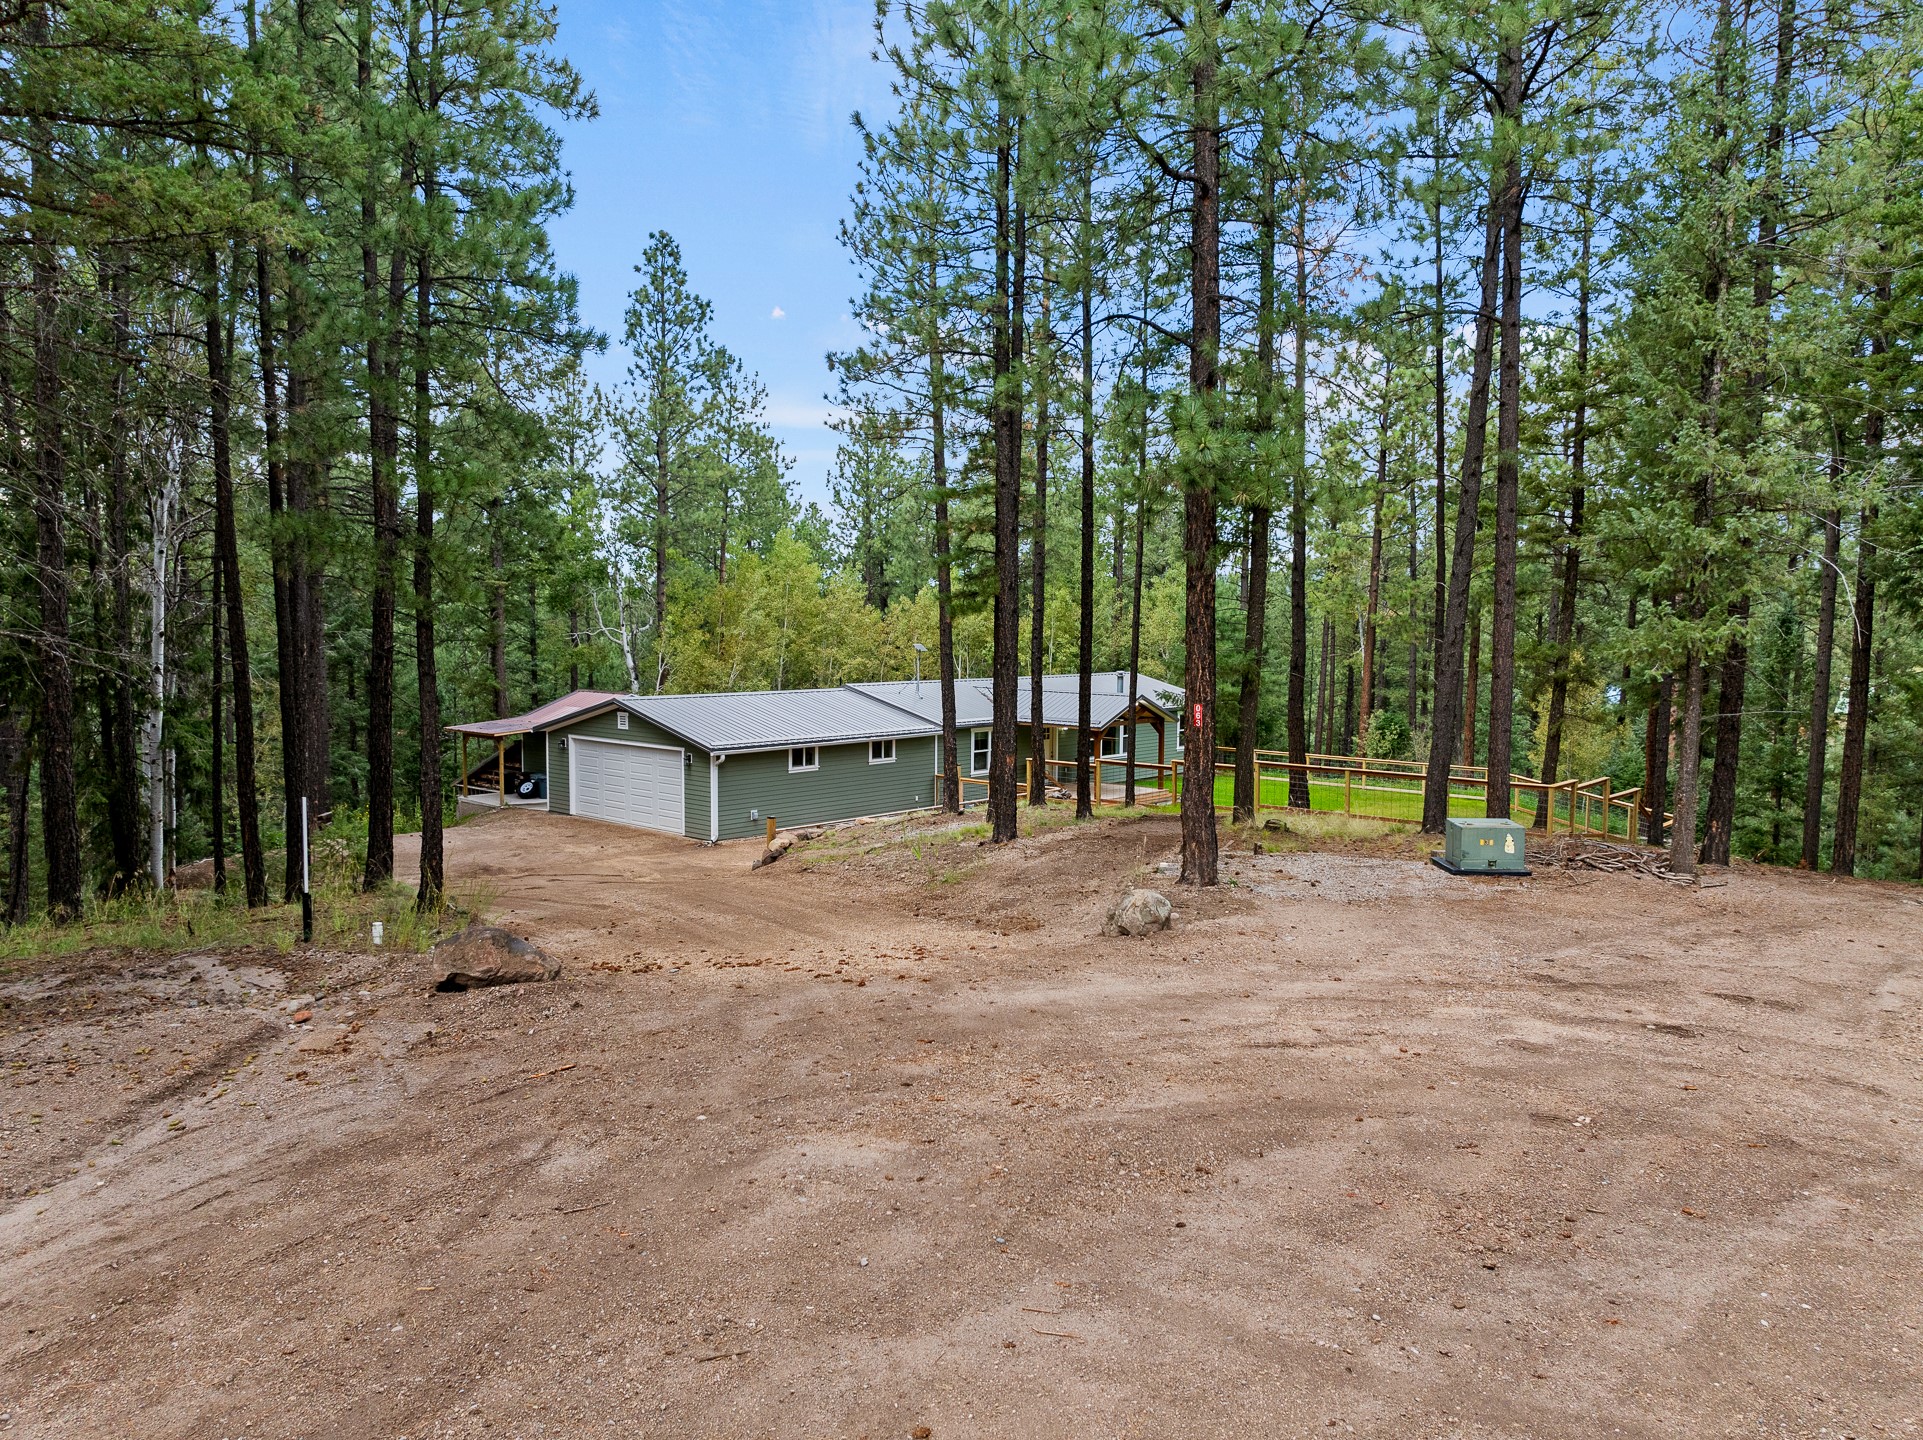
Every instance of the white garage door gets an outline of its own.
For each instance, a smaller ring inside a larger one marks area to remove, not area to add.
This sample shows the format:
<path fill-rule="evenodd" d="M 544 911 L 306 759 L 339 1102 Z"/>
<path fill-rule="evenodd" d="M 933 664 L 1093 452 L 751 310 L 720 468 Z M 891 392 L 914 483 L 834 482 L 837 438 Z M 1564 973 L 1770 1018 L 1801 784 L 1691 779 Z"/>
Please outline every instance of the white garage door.
<path fill-rule="evenodd" d="M 571 807 L 577 815 L 679 834 L 685 832 L 683 751 L 650 746 L 576 738 L 571 743 Z"/>

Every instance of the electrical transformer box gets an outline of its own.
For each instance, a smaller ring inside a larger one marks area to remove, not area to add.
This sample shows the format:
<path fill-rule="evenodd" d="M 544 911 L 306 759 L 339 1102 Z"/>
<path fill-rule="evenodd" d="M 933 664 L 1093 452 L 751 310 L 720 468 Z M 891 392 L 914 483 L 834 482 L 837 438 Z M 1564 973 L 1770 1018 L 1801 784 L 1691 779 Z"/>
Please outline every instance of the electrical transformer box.
<path fill-rule="evenodd" d="M 1433 858 L 1441 868 L 1457 874 L 1486 874 L 1527 875 L 1524 828 L 1512 820 L 1466 818 L 1447 820 L 1444 851 Z"/>

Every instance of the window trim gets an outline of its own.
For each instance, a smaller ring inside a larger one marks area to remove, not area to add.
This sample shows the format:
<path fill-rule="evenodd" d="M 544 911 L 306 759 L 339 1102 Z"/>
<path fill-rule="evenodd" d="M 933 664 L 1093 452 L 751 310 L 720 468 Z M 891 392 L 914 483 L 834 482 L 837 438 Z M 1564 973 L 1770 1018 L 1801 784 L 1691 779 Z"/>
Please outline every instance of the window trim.
<path fill-rule="evenodd" d="M 976 728 L 970 730 L 970 776 L 975 777 L 987 774 L 992 764 L 992 729 Z M 977 760 L 978 752 L 983 757 L 980 764 Z"/>
<path fill-rule="evenodd" d="M 629 728 L 629 715 L 625 710 L 616 712 L 616 729 L 624 731 Z"/>
<path fill-rule="evenodd" d="M 1128 725 L 1119 721 L 1100 733 L 1098 745 L 1098 757 L 1103 760 L 1128 759 Z M 1117 748 L 1111 751 L 1109 747 L 1112 732 Z"/>
<path fill-rule="evenodd" d="M 896 761 L 896 743 L 893 737 L 879 739 L 871 739 L 869 743 L 869 754 L 868 761 L 869 765 L 892 764 Z M 885 754 L 877 755 L 877 747 L 885 747 Z"/>
<path fill-rule="evenodd" d="M 1177 715 L 1174 719 L 1173 749 L 1175 753 L 1183 753 L 1183 742 L 1184 722 L 1182 716 Z"/>
<path fill-rule="evenodd" d="M 788 747 L 788 769 L 790 773 L 801 773 L 817 771 L 819 767 L 819 747 L 813 744 Z M 798 754 L 808 757 L 804 763 L 797 765 L 795 761 Z"/>

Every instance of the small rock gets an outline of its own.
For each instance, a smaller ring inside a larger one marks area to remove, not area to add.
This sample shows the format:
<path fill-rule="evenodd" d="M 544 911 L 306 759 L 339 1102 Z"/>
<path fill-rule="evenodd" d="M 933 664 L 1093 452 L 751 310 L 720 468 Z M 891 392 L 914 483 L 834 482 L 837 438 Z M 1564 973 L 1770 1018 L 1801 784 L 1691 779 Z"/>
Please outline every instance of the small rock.
<path fill-rule="evenodd" d="M 1108 927 L 1108 933 L 1129 936 L 1139 936 L 1169 928 L 1172 906 L 1168 899 L 1159 892 L 1143 888 L 1135 888 L 1126 893 L 1110 913 Z"/>
<path fill-rule="evenodd" d="M 433 988 L 439 992 L 462 991 L 489 986 L 553 980 L 561 973 L 560 963 L 535 946 L 498 927 L 474 925 L 434 945 L 429 957 L 445 969 Z"/>

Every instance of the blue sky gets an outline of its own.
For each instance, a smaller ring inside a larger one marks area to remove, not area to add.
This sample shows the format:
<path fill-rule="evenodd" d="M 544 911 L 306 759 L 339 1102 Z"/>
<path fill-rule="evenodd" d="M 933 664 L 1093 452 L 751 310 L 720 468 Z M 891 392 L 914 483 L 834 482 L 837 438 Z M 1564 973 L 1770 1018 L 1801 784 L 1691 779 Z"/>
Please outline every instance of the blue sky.
<path fill-rule="evenodd" d="M 860 148 L 848 117 L 884 113 L 890 106 L 885 69 L 870 59 L 873 0 L 643 0 L 560 0 L 560 47 L 600 99 L 600 119 L 564 127 L 564 159 L 576 186 L 576 206 L 551 228 L 560 263 L 580 278 L 582 317 L 613 341 L 607 354 L 590 359 L 592 377 L 605 385 L 618 379 L 627 361 L 619 343 L 627 293 L 649 232 L 666 228 L 680 243 L 692 286 L 714 304 L 714 336 L 760 375 L 770 391 L 770 422 L 795 464 L 792 476 L 804 498 L 823 500 L 834 451 L 825 352 L 850 346 L 856 336 L 847 308 L 857 280 L 836 235 L 855 177 Z"/>

